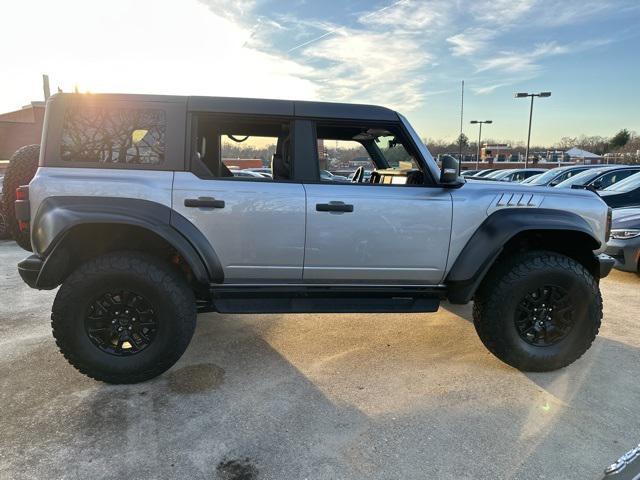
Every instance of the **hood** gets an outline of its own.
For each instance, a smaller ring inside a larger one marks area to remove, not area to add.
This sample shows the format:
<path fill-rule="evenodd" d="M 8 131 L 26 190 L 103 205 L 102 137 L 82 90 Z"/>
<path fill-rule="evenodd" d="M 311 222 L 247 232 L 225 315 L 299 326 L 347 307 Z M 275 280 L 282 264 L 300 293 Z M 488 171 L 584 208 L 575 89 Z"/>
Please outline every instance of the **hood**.
<path fill-rule="evenodd" d="M 624 208 L 622 209 L 614 209 L 612 225 L 612 229 L 636 229 L 640 228 L 640 208 Z"/>

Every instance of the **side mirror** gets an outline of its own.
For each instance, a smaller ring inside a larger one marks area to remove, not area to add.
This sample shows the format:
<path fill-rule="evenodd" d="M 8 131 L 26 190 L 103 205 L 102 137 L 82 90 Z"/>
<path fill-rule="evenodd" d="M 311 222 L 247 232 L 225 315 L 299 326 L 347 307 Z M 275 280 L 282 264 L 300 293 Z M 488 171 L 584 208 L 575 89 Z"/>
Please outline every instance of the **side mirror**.
<path fill-rule="evenodd" d="M 442 157 L 441 163 L 441 167 L 440 184 L 455 185 L 459 183 L 458 177 L 459 173 L 459 164 L 458 160 L 448 154 Z"/>

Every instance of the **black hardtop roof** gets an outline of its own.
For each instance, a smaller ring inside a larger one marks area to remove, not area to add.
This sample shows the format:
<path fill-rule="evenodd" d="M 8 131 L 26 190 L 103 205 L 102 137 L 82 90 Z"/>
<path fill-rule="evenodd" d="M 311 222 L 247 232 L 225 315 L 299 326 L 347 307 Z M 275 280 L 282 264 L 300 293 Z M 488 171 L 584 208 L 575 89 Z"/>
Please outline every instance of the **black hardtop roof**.
<path fill-rule="evenodd" d="M 51 96 L 50 101 L 85 101 L 112 102 L 144 102 L 183 103 L 189 112 L 225 113 L 234 114 L 295 116 L 299 117 L 316 118 L 351 119 L 385 121 L 398 121 L 398 114 L 394 111 L 384 107 L 372 105 L 306 101 L 244 98 L 230 97 L 183 96 L 161 95 L 131 94 L 94 94 L 72 93 L 59 93 Z"/>

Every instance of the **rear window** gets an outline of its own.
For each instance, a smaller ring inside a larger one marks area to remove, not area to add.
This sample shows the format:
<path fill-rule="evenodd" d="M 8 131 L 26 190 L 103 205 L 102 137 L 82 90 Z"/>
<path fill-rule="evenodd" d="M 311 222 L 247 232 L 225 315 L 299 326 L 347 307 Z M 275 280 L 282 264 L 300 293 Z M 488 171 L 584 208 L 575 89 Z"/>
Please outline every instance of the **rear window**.
<path fill-rule="evenodd" d="M 146 165 L 161 165 L 165 158 L 165 146 L 166 124 L 165 111 L 157 109 L 137 109 L 125 108 L 71 107 L 65 114 L 60 150 L 62 162 Z"/>

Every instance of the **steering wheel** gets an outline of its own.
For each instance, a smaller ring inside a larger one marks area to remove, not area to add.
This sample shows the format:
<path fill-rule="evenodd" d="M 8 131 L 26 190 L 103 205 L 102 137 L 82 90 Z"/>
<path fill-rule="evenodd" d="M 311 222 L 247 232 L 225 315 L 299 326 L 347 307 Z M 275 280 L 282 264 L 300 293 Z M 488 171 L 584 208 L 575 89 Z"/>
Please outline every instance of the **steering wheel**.
<path fill-rule="evenodd" d="M 352 183 L 361 183 L 364 177 L 364 170 L 365 172 L 364 166 L 359 166 L 354 173 L 354 174 L 351 180 Z"/>

